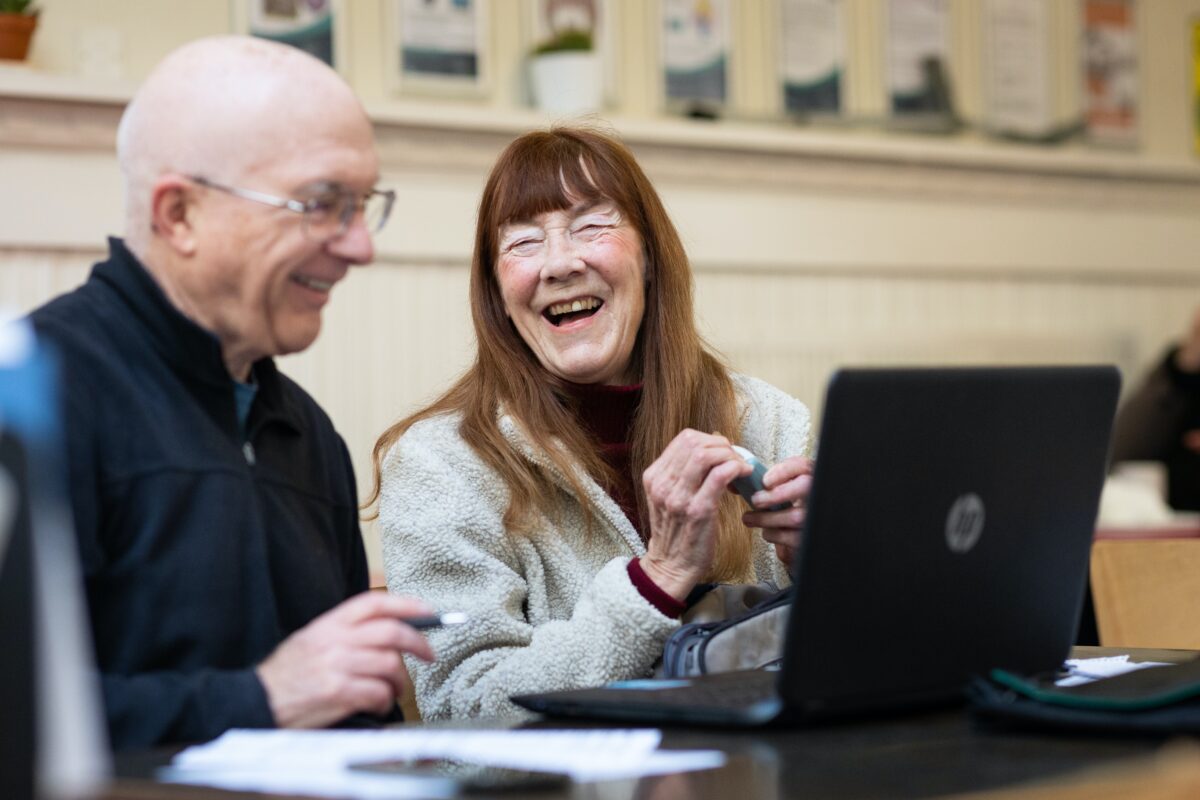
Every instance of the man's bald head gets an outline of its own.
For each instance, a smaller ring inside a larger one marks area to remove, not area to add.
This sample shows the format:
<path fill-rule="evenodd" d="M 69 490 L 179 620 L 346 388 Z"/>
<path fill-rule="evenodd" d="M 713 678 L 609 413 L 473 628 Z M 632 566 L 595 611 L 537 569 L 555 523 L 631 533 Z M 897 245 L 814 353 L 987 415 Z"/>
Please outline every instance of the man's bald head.
<path fill-rule="evenodd" d="M 201 175 L 231 183 L 275 160 L 288 158 L 288 144 L 309 137 L 333 136 L 330 124 L 349 120 L 370 131 L 365 112 L 349 87 L 329 66 L 293 47 L 250 37 L 225 36 L 197 40 L 174 51 L 161 62 L 141 86 L 123 115 L 118 133 L 118 160 L 126 182 L 126 237 L 133 251 L 143 255 L 151 238 L 150 205 L 154 182 L 162 174 Z"/>
<path fill-rule="evenodd" d="M 245 36 L 198 40 L 171 53 L 148 77 L 125 112 L 118 134 L 118 158 L 127 183 L 126 243 L 178 310 L 217 338 L 230 375 L 245 380 L 253 360 L 306 349 L 320 332 L 321 312 L 333 288 L 353 265 L 370 263 L 375 253 L 363 210 L 367 197 L 378 197 L 379 166 L 371 123 L 349 87 L 328 66 L 292 47 Z"/>

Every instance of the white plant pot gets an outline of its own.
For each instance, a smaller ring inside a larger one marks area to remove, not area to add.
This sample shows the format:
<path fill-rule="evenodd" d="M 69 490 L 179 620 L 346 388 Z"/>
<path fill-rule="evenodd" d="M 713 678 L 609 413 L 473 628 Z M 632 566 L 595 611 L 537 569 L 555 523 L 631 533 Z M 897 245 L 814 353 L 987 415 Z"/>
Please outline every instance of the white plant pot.
<path fill-rule="evenodd" d="M 602 107 L 603 91 L 602 71 L 599 56 L 591 51 L 571 51 L 539 55 L 531 58 L 530 69 L 532 89 L 535 105 L 540 110 L 556 114 L 574 114 L 598 111 Z"/>

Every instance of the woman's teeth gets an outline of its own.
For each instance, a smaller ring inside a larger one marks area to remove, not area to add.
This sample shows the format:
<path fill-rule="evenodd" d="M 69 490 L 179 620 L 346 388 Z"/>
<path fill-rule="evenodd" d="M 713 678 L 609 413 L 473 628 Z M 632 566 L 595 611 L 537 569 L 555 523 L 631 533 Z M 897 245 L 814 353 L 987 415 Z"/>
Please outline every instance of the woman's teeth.
<path fill-rule="evenodd" d="M 548 313 L 552 316 L 557 316 L 569 313 L 595 309 L 600 305 L 600 301 L 596 298 L 589 298 L 585 299 L 579 299 L 553 305 L 548 308 Z"/>
<path fill-rule="evenodd" d="M 544 315 L 554 326 L 559 326 L 569 321 L 593 315 L 599 307 L 603 306 L 603 301 L 593 297 L 553 304 L 545 310 Z"/>

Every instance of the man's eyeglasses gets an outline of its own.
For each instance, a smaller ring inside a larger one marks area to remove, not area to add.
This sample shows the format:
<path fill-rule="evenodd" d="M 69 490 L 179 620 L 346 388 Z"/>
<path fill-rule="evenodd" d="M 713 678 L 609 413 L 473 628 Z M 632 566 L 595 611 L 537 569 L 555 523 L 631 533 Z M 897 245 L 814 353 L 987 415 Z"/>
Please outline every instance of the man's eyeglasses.
<path fill-rule="evenodd" d="M 188 178 L 199 185 L 245 199 L 301 214 L 303 229 L 310 238 L 323 242 L 340 236 L 348 230 L 357 213 L 361 210 L 368 230 L 372 233 L 378 232 L 388 220 L 395 200 L 395 191 L 373 189 L 362 195 L 341 187 L 329 187 L 305 201 L 278 197 L 253 190 L 224 185 L 195 174 Z"/>

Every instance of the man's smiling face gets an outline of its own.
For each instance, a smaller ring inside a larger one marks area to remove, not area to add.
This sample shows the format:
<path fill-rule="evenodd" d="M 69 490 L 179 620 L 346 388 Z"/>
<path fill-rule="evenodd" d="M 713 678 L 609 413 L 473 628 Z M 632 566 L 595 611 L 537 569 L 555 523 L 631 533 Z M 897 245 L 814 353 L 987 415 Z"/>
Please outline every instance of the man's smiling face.
<path fill-rule="evenodd" d="M 297 352 L 310 346 L 320 331 L 322 310 L 334 285 L 346 275 L 350 266 L 369 263 L 374 255 L 371 237 L 360 213 L 343 234 L 323 240 L 307 233 L 302 215 L 198 186 L 195 225 L 199 246 L 188 293 L 201 311 L 202 321 L 221 340 L 223 349 L 249 362 L 265 356 Z M 238 187 L 303 202 L 346 191 L 361 197 L 373 187 L 379 174 L 370 126 L 359 114 L 347 113 L 340 120 L 335 112 L 317 131 L 308 126 L 304 136 L 286 136 L 287 142 L 276 142 L 276 154 L 230 181 Z"/>

